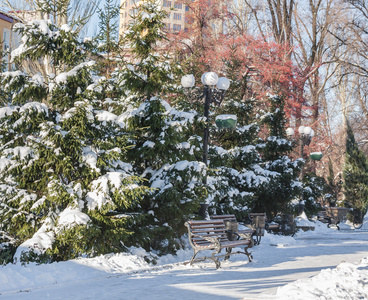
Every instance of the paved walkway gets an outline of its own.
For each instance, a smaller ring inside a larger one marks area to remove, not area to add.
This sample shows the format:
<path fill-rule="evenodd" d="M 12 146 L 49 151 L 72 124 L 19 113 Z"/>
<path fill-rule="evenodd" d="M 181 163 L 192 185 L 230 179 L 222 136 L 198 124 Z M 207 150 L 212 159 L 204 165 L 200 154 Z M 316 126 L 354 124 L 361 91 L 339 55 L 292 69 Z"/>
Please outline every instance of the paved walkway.
<path fill-rule="evenodd" d="M 216 270 L 212 261 L 192 267 L 183 265 L 147 272 L 128 275 L 120 275 L 95 279 L 91 285 L 91 280 L 64 284 L 58 284 L 22 293 L 0 297 L 0 300 L 7 299 L 64 299 L 115 299 L 132 300 L 137 299 L 146 300 L 157 299 L 162 300 L 185 299 L 221 300 L 228 299 L 273 299 L 278 287 L 301 278 L 309 277 L 318 273 L 322 269 L 335 267 L 343 261 L 352 262 L 357 262 L 362 258 L 368 256 L 368 231 L 346 231 L 340 230 L 331 234 L 311 235 L 305 235 L 292 244 L 282 243 L 272 246 L 265 243 L 253 249 L 254 262 L 245 264 L 244 258 L 239 255 L 232 256 L 231 261 L 224 262 L 222 269 Z"/>

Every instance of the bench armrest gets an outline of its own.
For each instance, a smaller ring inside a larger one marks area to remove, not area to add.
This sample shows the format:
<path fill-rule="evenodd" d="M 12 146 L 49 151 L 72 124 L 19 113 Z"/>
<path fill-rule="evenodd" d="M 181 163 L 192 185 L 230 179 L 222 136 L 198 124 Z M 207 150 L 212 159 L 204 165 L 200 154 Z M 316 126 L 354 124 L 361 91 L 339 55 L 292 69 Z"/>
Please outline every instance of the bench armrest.
<path fill-rule="evenodd" d="M 251 239 L 252 235 L 252 233 L 239 233 L 237 234 L 240 238 L 247 239 Z"/>

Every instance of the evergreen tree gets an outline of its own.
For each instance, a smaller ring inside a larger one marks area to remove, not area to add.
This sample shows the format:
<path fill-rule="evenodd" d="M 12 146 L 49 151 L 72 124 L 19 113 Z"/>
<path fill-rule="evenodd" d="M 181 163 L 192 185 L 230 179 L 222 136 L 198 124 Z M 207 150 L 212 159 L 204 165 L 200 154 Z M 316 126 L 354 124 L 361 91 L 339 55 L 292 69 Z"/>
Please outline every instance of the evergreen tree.
<path fill-rule="evenodd" d="M 26 261 L 31 259 L 64 260 L 82 255 L 93 255 L 124 250 L 123 244 L 128 241 L 135 219 L 131 213 L 138 205 L 145 188 L 139 185 L 140 179 L 133 174 L 132 166 L 125 162 L 129 135 L 123 130 L 124 126 L 112 108 L 109 112 L 103 109 L 102 101 L 96 101 L 99 88 L 99 78 L 93 76 L 93 63 L 86 56 L 90 42 L 79 42 L 75 33 L 66 24 L 59 28 L 44 19 L 20 26 L 19 30 L 23 34 L 22 43 L 15 53 L 18 61 L 31 59 L 41 61 L 48 56 L 58 74 L 46 77 L 39 74 L 32 76 L 23 71 L 8 72 L 0 74 L 2 92 L 11 100 L 0 108 L 0 170 L 0 230 L 13 239 L 13 244 L 19 247 L 16 256 Z"/>
<path fill-rule="evenodd" d="M 177 72 L 173 66 L 167 53 L 159 53 L 160 48 L 167 39 L 165 34 L 162 29 L 165 26 L 163 21 L 167 14 L 165 10 L 161 9 L 159 4 L 154 1 L 142 1 L 138 6 L 138 13 L 134 18 L 134 22 L 130 25 L 121 38 L 123 43 L 128 49 L 131 63 L 127 63 L 121 74 L 125 86 L 131 93 L 136 95 L 136 100 L 140 101 L 149 100 L 156 95 L 162 95 L 168 92 L 174 91 L 173 86 L 173 75 Z"/>
<path fill-rule="evenodd" d="M 268 130 L 268 135 L 263 142 L 257 145 L 262 157 L 261 167 L 253 168 L 256 174 L 265 176 L 265 181 L 255 193 L 258 201 L 254 203 L 253 211 L 265 211 L 268 216 L 274 216 L 279 212 L 283 212 L 287 211 L 289 203 L 301 193 L 301 186 L 297 181 L 297 177 L 303 164 L 301 160 L 293 161 L 286 155 L 292 150 L 293 146 L 291 142 L 286 139 L 285 126 L 286 122 L 284 108 L 284 100 L 282 96 L 269 95 L 268 98 L 270 110 L 261 117 L 261 122 Z"/>
<path fill-rule="evenodd" d="M 327 184 L 325 178 L 317 176 L 317 175 L 311 172 L 304 175 L 303 182 L 304 188 L 302 192 L 302 198 L 304 201 L 304 210 L 307 215 L 315 215 L 320 208 L 316 205 L 319 200 L 325 197 L 326 189 Z"/>
<path fill-rule="evenodd" d="M 127 111 L 125 121 L 132 136 L 130 141 L 132 148 L 128 150 L 128 155 L 136 174 L 141 174 L 145 180 L 144 184 L 153 189 L 143 199 L 137 212 L 145 217 L 144 221 L 136 224 L 134 231 L 139 243 L 147 250 L 155 250 L 159 253 L 172 253 L 179 249 L 183 246 L 180 238 L 185 230 L 184 223 L 186 219 L 193 217 L 193 213 L 199 210 L 199 202 L 203 197 L 203 177 L 205 164 L 197 161 L 198 154 L 200 138 L 193 134 L 193 127 L 198 121 L 198 115 L 194 112 L 183 112 L 170 106 L 163 98 L 166 92 L 175 91 L 174 86 L 176 82 L 176 69 L 164 54 L 159 53 L 157 46 L 166 39 L 162 29 L 164 25 L 163 21 L 167 14 L 154 1 L 144 1 L 139 3 L 138 12 L 134 23 L 130 25 L 123 38 L 124 42 L 130 46 L 130 53 L 135 65 L 127 63 L 119 73 L 122 79 L 122 85 L 126 91 L 132 104 L 139 104 L 138 108 Z"/>
<path fill-rule="evenodd" d="M 328 169 L 329 167 L 329 175 L 328 175 L 324 193 L 325 194 L 325 198 L 328 202 L 328 205 L 333 207 L 336 206 L 337 200 L 338 202 L 338 197 L 341 191 L 343 182 L 341 177 L 341 173 L 337 175 L 335 179 L 335 175 L 334 173 L 331 159 L 329 157 Z"/>
<path fill-rule="evenodd" d="M 103 10 L 99 9 L 98 13 L 99 17 L 99 33 L 96 38 L 99 43 L 98 47 L 98 51 L 100 55 L 100 58 L 97 63 L 97 69 L 100 70 L 101 74 L 109 78 L 113 70 L 116 66 L 116 58 L 119 52 L 118 36 L 119 22 L 118 24 L 119 12 L 119 6 L 117 5 L 115 0 L 106 0 Z"/>
<path fill-rule="evenodd" d="M 349 123 L 348 124 L 346 143 L 346 151 L 344 168 L 343 173 L 343 181 L 344 179 L 343 188 L 344 192 L 345 200 L 350 207 L 356 208 L 362 211 L 366 210 L 368 199 L 368 161 L 366 155 L 358 148 L 358 144 L 356 143 L 353 131 Z"/>

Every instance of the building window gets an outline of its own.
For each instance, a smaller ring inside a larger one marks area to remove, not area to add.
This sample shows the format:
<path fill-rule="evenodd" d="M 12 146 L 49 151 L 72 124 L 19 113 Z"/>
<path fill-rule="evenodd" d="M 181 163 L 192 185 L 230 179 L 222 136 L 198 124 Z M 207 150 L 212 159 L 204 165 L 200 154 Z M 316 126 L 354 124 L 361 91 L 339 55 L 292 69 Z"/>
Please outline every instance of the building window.
<path fill-rule="evenodd" d="M 5 28 L 4 27 L 3 34 L 3 51 L 8 51 L 10 48 L 10 30 Z"/>
<path fill-rule="evenodd" d="M 181 25 L 177 24 L 173 24 L 173 30 L 176 31 L 180 31 L 181 29 Z"/>
<path fill-rule="evenodd" d="M 189 10 L 189 6 L 185 6 L 185 11 L 188 12 Z"/>
<path fill-rule="evenodd" d="M 182 19 L 182 15 L 178 13 L 174 13 L 174 20 L 181 20 Z"/>
<path fill-rule="evenodd" d="M 163 5 L 163 7 L 171 7 L 171 1 L 168 1 L 164 0 Z"/>
<path fill-rule="evenodd" d="M 166 18 L 169 19 L 171 18 L 171 13 L 167 13 L 167 14 Z"/>
<path fill-rule="evenodd" d="M 178 9 L 182 9 L 182 3 L 175 3 L 174 6 L 174 8 Z"/>
<path fill-rule="evenodd" d="M 9 67 L 8 68 L 9 60 L 9 53 L 6 52 L 10 50 L 10 30 L 5 28 L 3 30 L 3 51 L 6 53 L 2 53 L 6 55 L 3 56 L 3 61 L 5 62 L 7 70 Z"/>
<path fill-rule="evenodd" d="M 170 23 L 166 24 L 165 22 L 164 27 L 165 30 L 170 30 Z"/>

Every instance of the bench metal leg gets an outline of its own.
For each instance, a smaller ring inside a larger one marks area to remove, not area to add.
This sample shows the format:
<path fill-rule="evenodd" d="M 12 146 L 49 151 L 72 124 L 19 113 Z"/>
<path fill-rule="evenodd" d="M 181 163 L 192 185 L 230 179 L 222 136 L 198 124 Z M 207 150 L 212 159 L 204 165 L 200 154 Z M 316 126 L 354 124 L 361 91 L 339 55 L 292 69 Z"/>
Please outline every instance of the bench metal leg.
<path fill-rule="evenodd" d="M 216 269 L 220 268 L 221 264 L 219 260 L 216 256 L 219 252 L 220 251 L 214 251 L 212 254 L 212 255 L 211 259 L 215 262 L 216 266 Z"/>
<path fill-rule="evenodd" d="M 226 252 L 224 260 L 228 260 L 230 257 L 232 250 L 232 248 L 230 247 L 228 248 L 226 248 Z"/>
<path fill-rule="evenodd" d="M 245 254 L 247 255 L 249 262 L 251 262 L 253 258 L 251 253 L 249 251 L 248 253 L 248 248 L 250 247 L 245 247 Z"/>
<path fill-rule="evenodd" d="M 191 266 L 194 262 L 195 258 L 199 251 L 194 250 L 194 254 L 191 259 L 190 264 Z"/>

